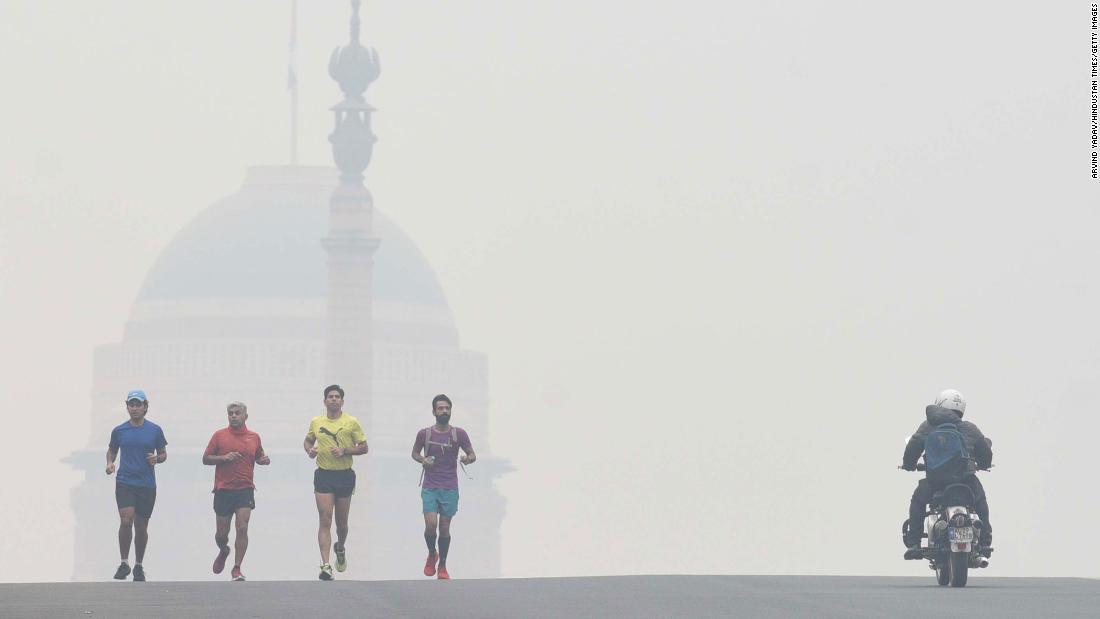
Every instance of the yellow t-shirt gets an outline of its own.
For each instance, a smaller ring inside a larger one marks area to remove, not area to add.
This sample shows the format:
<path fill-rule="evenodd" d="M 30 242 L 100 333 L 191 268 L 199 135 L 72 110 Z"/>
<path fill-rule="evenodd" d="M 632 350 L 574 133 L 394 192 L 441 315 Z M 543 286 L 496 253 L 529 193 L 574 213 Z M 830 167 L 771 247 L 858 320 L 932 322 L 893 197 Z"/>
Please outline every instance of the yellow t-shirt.
<path fill-rule="evenodd" d="M 352 468 L 353 457 L 349 455 L 336 457 L 330 453 L 331 447 L 349 448 L 366 440 L 364 431 L 356 418 L 343 411 L 337 419 L 331 419 L 325 414 L 312 418 L 306 438 L 315 440 L 315 445 L 318 451 L 316 458 L 318 468 L 329 470 L 344 470 Z"/>

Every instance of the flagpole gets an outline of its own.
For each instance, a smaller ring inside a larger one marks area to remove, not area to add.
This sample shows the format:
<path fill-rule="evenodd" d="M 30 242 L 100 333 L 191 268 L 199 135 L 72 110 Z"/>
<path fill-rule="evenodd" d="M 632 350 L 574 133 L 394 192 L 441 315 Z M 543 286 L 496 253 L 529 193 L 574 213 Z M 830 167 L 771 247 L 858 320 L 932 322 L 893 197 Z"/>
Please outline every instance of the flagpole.
<path fill-rule="evenodd" d="M 297 30 L 298 0 L 292 0 L 291 13 L 291 21 L 289 51 L 288 86 L 290 92 L 291 121 L 290 134 L 290 165 L 297 165 L 298 161 L 298 88 L 295 63 L 297 50 Z"/>

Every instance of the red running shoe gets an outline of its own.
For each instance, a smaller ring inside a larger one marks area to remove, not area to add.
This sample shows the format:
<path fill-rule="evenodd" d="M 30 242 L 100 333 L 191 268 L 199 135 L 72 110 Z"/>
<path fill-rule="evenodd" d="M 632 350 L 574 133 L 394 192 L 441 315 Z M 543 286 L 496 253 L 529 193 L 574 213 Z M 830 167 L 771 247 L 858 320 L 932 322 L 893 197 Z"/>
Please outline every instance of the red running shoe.
<path fill-rule="evenodd" d="M 436 565 L 438 557 L 437 553 L 430 553 L 427 558 L 424 568 L 423 572 L 425 576 L 434 576 L 436 573 Z"/>
<path fill-rule="evenodd" d="M 220 549 L 218 554 L 213 563 L 212 569 L 214 574 L 219 574 L 223 571 L 227 557 L 230 553 L 229 547 L 225 547 Z"/>
<path fill-rule="evenodd" d="M 235 566 L 232 568 L 231 575 L 233 581 L 246 581 L 245 576 L 241 572 L 240 566 Z"/>
<path fill-rule="evenodd" d="M 438 569 L 438 579 L 449 580 L 450 578 L 445 565 L 440 565 Z"/>

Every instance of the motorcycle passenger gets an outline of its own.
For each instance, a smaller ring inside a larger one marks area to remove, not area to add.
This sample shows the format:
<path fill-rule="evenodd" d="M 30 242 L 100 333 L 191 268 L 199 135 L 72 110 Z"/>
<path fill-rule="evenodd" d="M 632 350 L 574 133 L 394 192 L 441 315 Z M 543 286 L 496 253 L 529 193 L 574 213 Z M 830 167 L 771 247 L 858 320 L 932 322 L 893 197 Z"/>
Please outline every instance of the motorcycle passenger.
<path fill-rule="evenodd" d="M 907 444 L 904 452 L 902 468 L 909 471 L 916 470 L 918 459 L 923 455 L 926 436 L 941 424 L 948 423 L 955 424 L 964 441 L 968 453 L 976 462 L 977 469 L 989 469 L 992 461 L 991 441 L 985 437 L 976 425 L 962 419 L 967 404 L 961 393 L 953 389 L 947 389 L 940 393 L 933 404 L 926 407 L 926 421 L 922 422 Z M 921 559 L 920 544 L 927 505 L 932 501 L 933 493 L 943 489 L 942 484 L 933 483 L 927 478 L 920 480 L 912 496 L 909 513 L 909 526 L 904 542 L 907 547 L 905 559 Z M 967 485 L 975 496 L 975 508 L 983 524 L 980 531 L 979 546 L 987 557 L 992 545 L 992 528 L 989 518 L 989 509 L 984 489 L 974 472 L 968 472 L 959 483 Z"/>

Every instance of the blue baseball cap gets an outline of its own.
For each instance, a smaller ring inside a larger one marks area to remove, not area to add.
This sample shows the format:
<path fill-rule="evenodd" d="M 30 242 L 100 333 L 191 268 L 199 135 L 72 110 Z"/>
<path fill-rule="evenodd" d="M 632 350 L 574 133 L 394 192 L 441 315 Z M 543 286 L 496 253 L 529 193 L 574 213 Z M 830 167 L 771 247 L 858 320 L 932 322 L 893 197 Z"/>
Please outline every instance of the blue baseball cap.
<path fill-rule="evenodd" d="M 131 400 L 136 399 L 143 402 L 147 401 L 146 393 L 142 390 L 138 389 L 129 391 L 126 397 L 125 401 L 128 402 Z"/>

